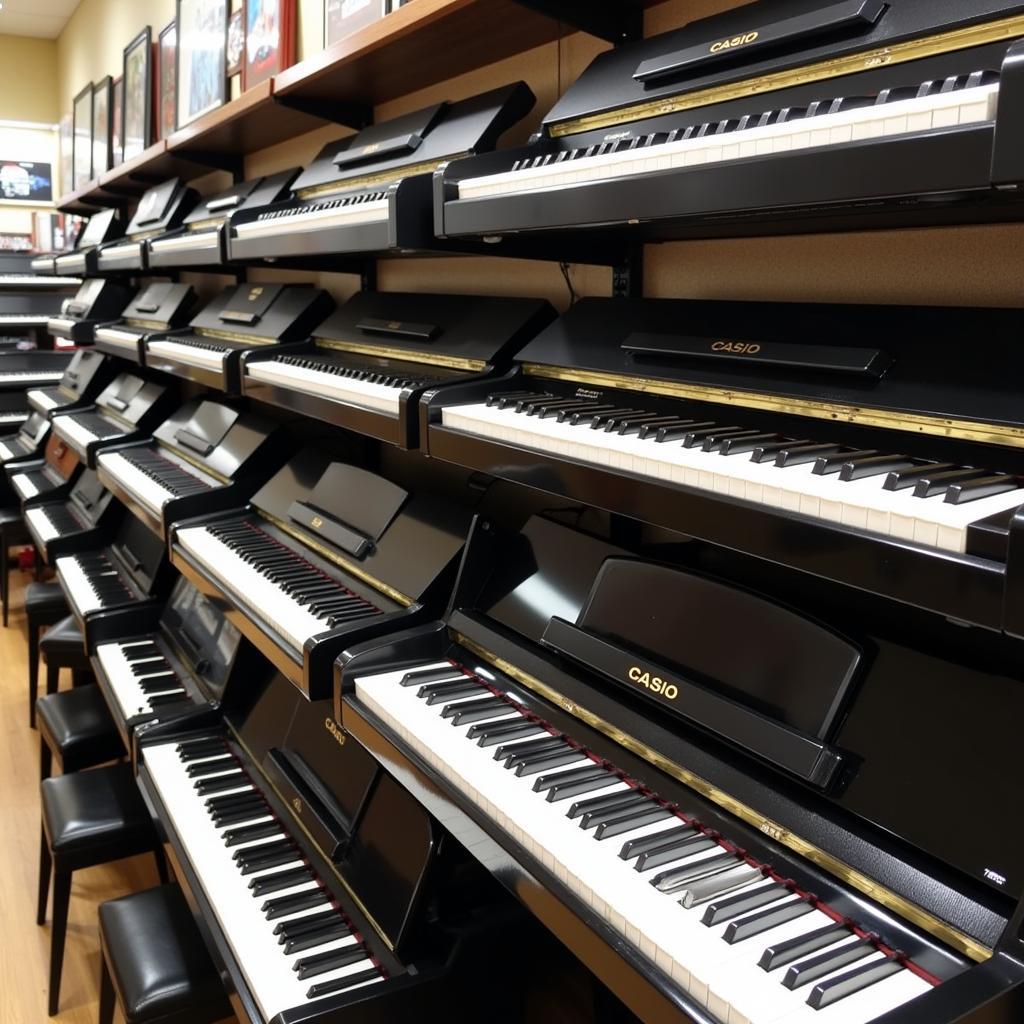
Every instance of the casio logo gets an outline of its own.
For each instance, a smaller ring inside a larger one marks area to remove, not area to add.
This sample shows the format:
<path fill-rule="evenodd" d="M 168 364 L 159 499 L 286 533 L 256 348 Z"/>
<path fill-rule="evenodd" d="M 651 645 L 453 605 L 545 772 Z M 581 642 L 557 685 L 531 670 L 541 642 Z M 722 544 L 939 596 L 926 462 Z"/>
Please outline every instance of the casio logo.
<path fill-rule="evenodd" d="M 745 34 L 732 37 L 728 39 L 718 41 L 712 44 L 709 49 L 709 53 L 718 53 L 726 50 L 740 47 L 754 42 L 759 36 L 759 32 L 754 31 Z"/>
<path fill-rule="evenodd" d="M 717 352 L 727 352 L 732 354 L 751 355 L 757 355 L 761 350 L 761 345 L 754 343 L 733 342 L 719 341 L 711 344 L 711 350 Z"/>
<path fill-rule="evenodd" d="M 311 521 L 312 527 L 318 529 L 323 525 L 323 521 L 321 517 L 317 516 L 314 516 Z"/>
<path fill-rule="evenodd" d="M 674 684 L 667 681 L 658 676 L 654 675 L 638 666 L 632 666 L 628 671 L 628 676 L 631 681 L 655 694 L 660 694 L 670 700 L 675 700 L 678 695 L 678 687 Z"/>
<path fill-rule="evenodd" d="M 301 800 L 296 796 L 292 801 L 292 806 L 296 813 L 301 815 L 303 809 L 303 805 Z"/>
<path fill-rule="evenodd" d="M 343 731 L 330 717 L 325 717 L 325 728 L 340 745 L 344 745 L 347 739 L 346 735 Z"/>

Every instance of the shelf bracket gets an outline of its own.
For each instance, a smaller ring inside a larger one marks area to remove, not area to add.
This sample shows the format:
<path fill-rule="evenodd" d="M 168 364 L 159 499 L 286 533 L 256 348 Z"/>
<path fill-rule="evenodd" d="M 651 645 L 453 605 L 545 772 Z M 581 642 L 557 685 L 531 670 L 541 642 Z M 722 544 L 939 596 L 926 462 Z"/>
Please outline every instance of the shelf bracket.
<path fill-rule="evenodd" d="M 521 5 L 582 31 L 617 45 L 643 37 L 643 11 L 629 2 L 596 3 L 591 0 L 515 0 Z"/>
<path fill-rule="evenodd" d="M 630 246 L 623 260 L 612 265 L 612 298 L 641 298 L 643 294 L 643 245 L 638 244 Z"/>
<path fill-rule="evenodd" d="M 372 259 L 365 262 L 360 272 L 360 289 L 365 292 L 373 292 L 377 291 L 378 284 L 377 261 Z"/>
<path fill-rule="evenodd" d="M 357 129 L 365 127 L 373 122 L 373 109 L 371 105 L 350 101 L 309 97 L 281 95 L 274 95 L 275 101 L 291 109 L 308 114 L 326 121 Z"/>

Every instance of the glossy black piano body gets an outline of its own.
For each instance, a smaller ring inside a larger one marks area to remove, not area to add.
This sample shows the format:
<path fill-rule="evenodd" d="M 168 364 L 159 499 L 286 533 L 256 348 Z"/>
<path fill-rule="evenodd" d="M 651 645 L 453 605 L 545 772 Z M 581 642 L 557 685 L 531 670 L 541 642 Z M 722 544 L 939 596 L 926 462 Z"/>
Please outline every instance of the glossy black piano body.
<path fill-rule="evenodd" d="M 436 175 L 437 233 L 450 238 L 580 229 L 650 240 L 701 235 L 756 234 L 1021 218 L 1018 189 L 1024 177 L 1024 154 L 1018 126 L 1024 80 L 1024 7 L 1000 0 L 967 4 L 929 0 L 819 4 L 814 0 L 766 0 L 697 20 L 677 30 L 601 53 L 545 117 L 539 141 L 524 147 L 453 162 Z M 929 112 L 960 90 L 978 99 L 977 110 Z M 879 120 L 873 117 L 883 103 L 890 109 Z"/>
<path fill-rule="evenodd" d="M 14 460 L 5 464 L 4 469 L 11 486 L 24 508 L 45 500 L 65 497 L 81 472 L 82 463 L 77 454 L 51 430 L 44 447 L 41 457 L 24 460 Z"/>
<path fill-rule="evenodd" d="M 201 198 L 179 227 L 149 239 L 147 243 L 147 265 L 152 268 L 200 267 L 209 269 L 222 268 L 229 258 L 227 247 L 227 219 L 238 210 L 265 207 L 285 199 L 293 181 L 300 171 L 295 168 L 272 175 L 241 182 L 211 196 Z"/>
<path fill-rule="evenodd" d="M 51 418 L 54 433 L 75 450 L 88 468 L 95 469 L 98 452 L 109 445 L 135 441 L 147 436 L 151 430 L 166 418 L 178 403 L 176 388 L 158 380 L 147 379 L 139 373 L 123 372 L 113 379 L 98 395 L 94 404 L 77 407 L 74 411 L 57 411 Z"/>
<path fill-rule="evenodd" d="M 1021 319 L 1018 311 L 648 300 L 584 299 L 519 353 L 517 370 L 501 384 L 451 388 L 426 409 L 431 456 L 700 538 L 967 622 L 1024 636 L 1013 510 L 1022 470 L 1020 409 L 1012 383 Z M 990 507 L 972 500 L 956 507 L 937 479 L 921 501 L 913 476 L 934 470 L 993 483 L 1007 492 L 984 501 L 1004 504 L 996 515 L 971 511 Z M 511 434 L 466 424 L 466 417 L 488 416 L 487 398 L 509 410 Z M 759 464 L 770 472 L 787 448 L 797 448 L 779 477 L 782 491 L 757 490 Z M 966 365 L 961 354 L 983 323 L 987 358 Z M 846 505 L 846 473 L 856 492 L 877 485 L 877 492 Z M 839 470 L 846 459 L 874 459 L 878 464 Z M 908 474 L 890 494 L 887 469 Z M 878 517 L 864 507 L 877 500 Z"/>
<path fill-rule="evenodd" d="M 231 394 L 238 394 L 241 389 L 241 360 L 244 352 L 271 346 L 289 345 L 306 340 L 309 335 L 334 308 L 334 301 L 327 292 L 313 285 L 261 284 L 241 284 L 227 288 L 194 316 L 186 329 L 167 334 L 155 333 L 148 335 L 144 344 L 144 359 L 147 367 L 188 379 Z"/>
<path fill-rule="evenodd" d="M 56 254 L 53 261 L 54 273 L 82 277 L 91 276 L 98 272 L 97 259 L 99 247 L 122 236 L 124 227 L 116 208 L 112 207 L 92 215 L 77 239 L 74 249 L 69 252 Z"/>
<path fill-rule="evenodd" d="M 153 432 L 152 439 L 109 448 L 97 457 L 98 476 L 120 501 L 153 532 L 163 538 L 172 521 L 226 508 L 238 508 L 280 466 L 286 456 L 286 438 L 273 421 L 213 400 L 188 401 Z"/>
<path fill-rule="evenodd" d="M 94 470 L 84 469 L 70 488 L 65 499 L 47 498 L 27 506 L 24 513 L 25 522 L 37 550 L 45 562 L 51 564 L 62 555 L 104 547 L 110 540 L 124 513 L 123 508 L 103 486 Z"/>
<path fill-rule="evenodd" d="M 245 680 L 232 678 L 225 693 L 223 727 L 179 734 L 173 721 L 140 726 L 135 733 L 139 784 L 165 839 L 165 849 L 192 908 L 205 943 L 220 969 L 239 1020 L 258 1024 L 440 1020 L 456 1006 L 482 1005 L 493 995 L 494 942 L 512 942 L 524 978 L 488 1007 L 488 1019 L 507 1024 L 527 1019 L 528 994 L 539 963 L 559 964 L 549 942 L 412 798 L 332 721 L 330 700 L 307 702 L 282 676 L 252 673 Z M 288 920 L 288 910 L 276 898 L 273 871 L 251 870 L 244 845 L 246 811 L 211 819 L 209 838 L 188 819 L 189 802 L 205 803 L 203 757 L 211 751 L 227 758 L 248 774 L 261 815 L 281 831 L 277 846 L 292 844 L 304 863 L 302 870 L 326 895 L 312 898 L 327 926 L 355 937 L 348 949 L 359 959 L 343 982 L 335 972 L 317 973 L 316 957 L 329 941 L 313 934 L 294 951 L 280 943 L 274 929 Z M 226 827 L 234 829 L 228 854 L 238 853 L 238 879 L 212 867 Z M 294 974 L 293 961 L 303 962 L 304 974 Z"/>
<path fill-rule="evenodd" d="M 273 260 L 277 265 L 337 266 L 337 257 L 349 254 L 355 257 L 441 249 L 434 237 L 430 173 L 441 163 L 457 155 L 493 149 L 501 135 L 528 113 L 536 100 L 525 83 L 518 82 L 464 100 L 440 103 L 367 128 L 326 146 L 308 168 L 293 182 L 291 199 L 260 210 L 247 207 L 230 217 L 229 253 L 232 260 Z"/>
<path fill-rule="evenodd" d="M 99 248 L 96 265 L 97 273 L 147 270 L 147 239 L 178 227 L 199 200 L 198 192 L 177 179 L 170 179 L 148 189 L 141 197 L 131 220 L 125 230 L 124 237 L 106 243 Z"/>
<path fill-rule="evenodd" d="M 64 300 L 59 311 L 47 320 L 46 327 L 49 333 L 55 337 L 65 339 L 77 345 L 90 345 L 93 340 L 93 330 L 99 324 L 116 319 L 131 299 L 133 292 L 129 287 L 117 281 L 100 278 L 92 278 L 85 280 L 73 299 Z"/>
<path fill-rule="evenodd" d="M 145 338 L 151 335 L 185 327 L 193 312 L 198 299 L 191 285 L 168 282 L 152 282 L 139 291 L 124 309 L 119 319 L 95 326 L 94 335 L 94 347 L 101 351 L 143 365 Z"/>
<path fill-rule="evenodd" d="M 169 566 L 163 541 L 133 516 L 124 515 L 108 544 L 56 557 L 54 561 L 58 579 L 67 599 L 70 610 L 82 629 L 87 646 L 92 646 L 93 621 L 115 611 L 131 611 L 144 613 L 148 607 L 160 605 L 170 589 L 174 575 Z"/>
<path fill-rule="evenodd" d="M 262 348 L 246 353 L 242 360 L 243 389 L 246 396 L 410 449 L 419 445 L 419 402 L 423 396 L 451 383 L 476 380 L 507 365 L 514 353 L 555 316 L 550 304 L 541 300 L 383 292 L 359 292 L 315 329 L 309 344 L 285 353 Z"/>
<path fill-rule="evenodd" d="M 116 361 L 91 348 L 77 350 L 66 366 L 59 383 L 54 386 L 35 388 L 27 392 L 27 400 L 31 408 L 47 416 L 52 416 L 55 412 L 81 408 L 93 402 L 98 395 L 114 378 L 120 368 Z"/>
<path fill-rule="evenodd" d="M 607 890 L 583 871 L 576 885 L 564 842 L 540 813 L 532 832 L 515 806 L 498 802 L 490 813 L 442 768 L 446 759 L 467 770 L 418 718 L 387 720 L 389 691 L 359 681 L 390 671 L 407 704 L 435 703 L 397 680 L 476 679 L 483 697 L 510 701 L 519 711 L 502 726 L 567 738 L 584 772 L 610 770 L 795 893 L 810 894 L 940 984 L 883 1019 L 892 1024 L 981 1024 L 1019 1020 L 1024 974 L 1020 966 L 1020 816 L 1004 814 L 1001 789 L 989 780 L 1014 776 L 1018 646 L 833 585 L 794 585 L 793 573 L 761 572 L 747 558 L 663 532 L 645 549 L 626 549 L 534 516 L 517 536 L 477 521 L 446 621 L 347 651 L 337 664 L 335 717 L 485 863 L 645 1021 L 677 1020 L 681 1014 L 720 1024 L 758 990 L 747 990 L 740 958 L 717 965 L 709 945 L 720 942 L 699 923 L 696 939 L 676 947 L 681 960 L 663 954 L 672 934 L 670 899 L 659 912 L 671 928 L 659 938 L 651 906 L 628 908 L 629 889 L 639 870 L 619 840 L 592 843 L 593 858 L 612 846 Z M 493 746 L 486 724 L 452 729 L 452 744 Z M 965 829 L 951 824 L 950 805 L 980 797 Z M 520 791 L 543 804 L 547 785 L 528 769 Z M 506 808 L 520 831 L 507 831 L 493 815 Z M 487 768 L 468 784 L 488 796 Z M 950 756 L 953 750 L 985 751 L 983 758 Z M 794 989 L 797 1011 L 810 989 Z"/>
<path fill-rule="evenodd" d="M 328 438 L 301 451 L 254 495 L 247 507 L 196 519 L 177 519 L 170 531 L 171 559 L 178 570 L 225 607 L 229 618 L 281 672 L 313 700 L 330 695 L 332 662 L 346 645 L 383 634 L 428 617 L 447 601 L 471 516 L 469 505 L 475 499 L 464 476 L 448 477 L 445 497 L 396 483 L 386 477 L 337 459 L 340 445 Z"/>

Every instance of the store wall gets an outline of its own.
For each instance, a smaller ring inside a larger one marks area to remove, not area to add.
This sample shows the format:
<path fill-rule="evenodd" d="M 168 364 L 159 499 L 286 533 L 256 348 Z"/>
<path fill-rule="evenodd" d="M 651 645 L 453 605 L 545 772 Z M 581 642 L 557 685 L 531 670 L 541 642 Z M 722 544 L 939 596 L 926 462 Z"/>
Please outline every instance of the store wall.
<path fill-rule="evenodd" d="M 58 89 L 58 54 L 56 41 L 0 34 L 0 120 L 18 121 L 45 124 L 55 124 L 61 115 Z"/>

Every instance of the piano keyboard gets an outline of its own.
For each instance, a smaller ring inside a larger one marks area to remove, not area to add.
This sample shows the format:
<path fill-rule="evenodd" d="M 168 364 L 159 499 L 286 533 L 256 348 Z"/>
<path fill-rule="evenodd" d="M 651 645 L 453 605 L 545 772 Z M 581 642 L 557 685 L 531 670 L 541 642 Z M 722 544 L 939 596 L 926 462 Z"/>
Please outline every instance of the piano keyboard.
<path fill-rule="evenodd" d="M 146 639 L 119 643 L 115 642 L 97 646 L 96 653 L 124 721 L 128 721 L 139 715 L 158 714 L 167 709 L 173 710 L 192 701 L 173 667 L 155 641 Z"/>
<path fill-rule="evenodd" d="M 384 974 L 308 860 L 288 826 L 274 814 L 247 770 L 221 738 L 199 739 L 178 744 L 168 743 L 145 747 L 145 768 L 168 813 L 169 818 L 264 1020 L 270 1020 L 290 1007 L 300 1009 L 316 999 L 386 980 Z"/>
<path fill-rule="evenodd" d="M 387 191 L 376 191 L 343 196 L 299 207 L 265 212 L 255 220 L 235 225 L 234 230 L 239 238 L 262 237 L 306 231 L 317 231 L 335 227 L 385 220 L 388 215 Z"/>
<path fill-rule="evenodd" d="M 23 501 L 32 498 L 43 492 L 50 490 L 55 486 L 42 470 L 16 474 L 11 477 L 11 484 L 18 495 Z"/>
<path fill-rule="evenodd" d="M 922 83 L 914 89 L 886 89 L 874 96 L 843 97 L 813 103 L 807 107 L 774 110 L 733 119 L 591 145 L 583 149 L 565 150 L 519 161 L 510 172 L 467 179 L 459 184 L 459 198 L 464 199 L 552 189 L 594 181 L 727 161 L 762 157 L 800 150 L 844 144 L 991 121 L 995 118 L 999 89 L 997 72 L 977 71 L 969 75 Z"/>
<path fill-rule="evenodd" d="M 82 413 L 59 416 L 54 419 L 54 430 L 60 436 L 84 446 L 96 440 L 124 435 L 126 429 L 109 421 L 98 413 Z"/>
<path fill-rule="evenodd" d="M 108 344 L 122 349 L 134 356 L 137 352 L 140 335 L 132 332 L 112 327 L 96 328 L 95 334 L 96 338 Z"/>
<path fill-rule="evenodd" d="M 342 625 L 381 614 L 380 610 L 270 535 L 251 519 L 234 519 L 178 530 L 175 542 L 200 562 L 213 577 L 259 622 L 266 623 L 283 636 L 300 655 L 307 639 Z"/>
<path fill-rule="evenodd" d="M 173 339 L 147 341 L 146 346 L 147 353 L 168 356 L 191 365 L 220 371 L 223 367 L 225 357 L 231 347 L 222 343 L 194 337 Z"/>
<path fill-rule="evenodd" d="M 63 378 L 63 370 L 46 371 L 42 370 L 31 370 L 29 371 L 16 371 L 0 372 L 0 386 L 18 383 L 22 381 L 30 381 L 34 383 L 57 383 Z"/>
<path fill-rule="evenodd" d="M 61 405 L 61 397 L 59 392 L 55 393 L 55 389 L 41 390 L 29 390 L 25 396 L 30 404 L 41 412 L 48 412 Z"/>
<path fill-rule="evenodd" d="M 355 694 L 421 757 L 551 871 L 608 924 L 723 1022 L 738 1024 L 864 1024 L 930 990 L 936 981 L 810 896 L 798 891 L 768 865 L 755 862 L 718 833 L 706 832 L 699 823 L 522 708 L 500 688 L 443 662 L 355 679 Z"/>
<path fill-rule="evenodd" d="M 0 413 L 0 425 L 9 424 L 16 424 L 26 421 L 29 413 L 21 411 L 9 411 Z"/>
<path fill-rule="evenodd" d="M 82 522 L 68 505 L 44 505 L 25 510 L 24 518 L 41 542 L 45 544 L 57 537 L 70 535 L 89 529 L 88 525 Z"/>
<path fill-rule="evenodd" d="M 714 493 L 727 495 L 779 510 L 798 513 L 949 551 L 966 552 L 968 526 L 1024 503 L 1024 491 L 1018 478 L 985 470 L 932 463 L 873 450 L 859 450 L 740 427 L 657 414 L 638 408 L 625 408 L 539 393 L 491 395 L 485 403 L 443 409 L 444 426 L 508 443 Z"/>
<path fill-rule="evenodd" d="M 37 313 L 25 313 L 21 314 L 5 313 L 0 313 L 0 326 L 18 326 L 20 325 L 46 327 L 50 319 L 47 314 Z"/>
<path fill-rule="evenodd" d="M 395 416 L 399 416 L 401 395 L 404 389 L 422 387 L 435 378 L 388 373 L 374 368 L 347 367 L 329 359 L 294 355 L 253 362 L 246 367 L 246 376 L 255 380 L 284 386 L 294 390 L 317 395 Z"/>
<path fill-rule="evenodd" d="M 171 499 L 201 492 L 219 485 L 213 478 L 205 479 L 199 476 L 200 471 L 173 459 L 152 448 L 139 448 L 116 452 L 99 454 L 98 463 L 153 512 L 157 516 L 161 516 L 163 505 Z"/>
<path fill-rule="evenodd" d="M 15 274 L 0 274 L 0 288 L 29 288 L 54 289 L 64 287 L 78 287 L 82 283 L 80 278 L 47 275 L 43 276 Z"/>
<path fill-rule="evenodd" d="M 210 231 L 203 231 L 189 232 L 175 237 L 164 239 L 155 239 L 149 243 L 151 251 L 157 253 L 187 250 L 212 250 L 218 248 L 220 234 L 218 229 Z"/>
<path fill-rule="evenodd" d="M 95 552 L 61 557 L 56 560 L 55 567 L 77 611 L 83 615 L 109 607 L 130 603 L 136 600 L 136 594 L 123 580 L 117 567 L 104 552 Z"/>
<path fill-rule="evenodd" d="M 36 447 L 30 447 L 18 438 L 4 442 L 0 442 L 0 462 L 5 463 L 15 459 L 24 458 L 33 454 Z"/>

